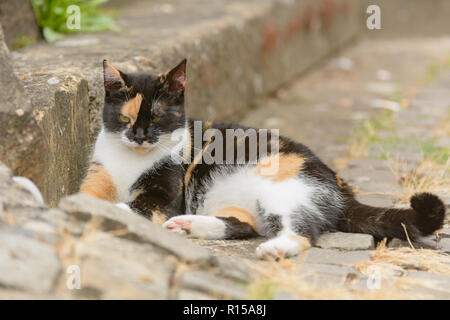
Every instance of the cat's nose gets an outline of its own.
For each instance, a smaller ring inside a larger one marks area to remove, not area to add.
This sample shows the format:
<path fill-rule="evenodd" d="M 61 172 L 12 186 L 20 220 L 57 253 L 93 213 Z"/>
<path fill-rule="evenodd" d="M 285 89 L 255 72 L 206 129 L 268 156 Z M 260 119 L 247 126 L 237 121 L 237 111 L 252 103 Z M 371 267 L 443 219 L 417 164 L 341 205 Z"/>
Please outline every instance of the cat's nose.
<path fill-rule="evenodd" d="M 146 139 L 146 137 L 142 128 L 138 128 L 135 135 L 134 134 L 134 139 L 138 144 L 142 144 Z"/>

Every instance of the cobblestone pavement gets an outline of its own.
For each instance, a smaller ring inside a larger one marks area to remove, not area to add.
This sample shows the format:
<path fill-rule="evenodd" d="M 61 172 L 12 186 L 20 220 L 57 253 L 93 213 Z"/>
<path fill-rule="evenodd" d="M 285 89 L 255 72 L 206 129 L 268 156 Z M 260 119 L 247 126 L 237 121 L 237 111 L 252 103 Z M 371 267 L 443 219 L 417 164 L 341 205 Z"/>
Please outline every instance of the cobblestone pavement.
<path fill-rule="evenodd" d="M 450 137 L 450 38 L 385 41 L 367 41 L 347 50 L 315 71 L 276 93 L 274 97 L 260 103 L 243 117 L 242 122 L 247 125 L 268 128 L 280 128 L 280 132 L 305 144 L 350 183 L 357 193 L 359 201 L 376 206 L 405 206 L 413 192 L 431 191 L 440 195 L 448 207 L 450 203 L 450 173 L 449 169 Z M 438 236 L 432 236 L 411 244 L 395 239 L 389 243 L 376 246 L 371 236 L 367 235 L 335 233 L 322 235 L 317 247 L 309 250 L 295 261 L 260 262 L 255 259 L 254 250 L 263 239 L 240 241 L 195 241 L 217 252 L 224 252 L 242 259 L 266 276 L 255 282 L 251 291 L 253 298 L 429 298 L 450 299 L 450 225 L 447 217 L 446 226 Z"/>

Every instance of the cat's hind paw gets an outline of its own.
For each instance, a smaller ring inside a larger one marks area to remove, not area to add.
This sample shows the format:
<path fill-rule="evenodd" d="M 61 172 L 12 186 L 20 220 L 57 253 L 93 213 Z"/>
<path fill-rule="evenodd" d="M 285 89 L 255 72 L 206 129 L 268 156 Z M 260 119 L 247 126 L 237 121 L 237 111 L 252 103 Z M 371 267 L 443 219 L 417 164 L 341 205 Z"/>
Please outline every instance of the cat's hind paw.
<path fill-rule="evenodd" d="M 172 232 L 183 236 L 187 236 L 191 238 L 210 239 L 223 239 L 225 235 L 225 231 L 226 227 L 224 222 L 217 218 L 212 216 L 192 215 L 182 215 L 173 217 L 164 223 L 162 227 Z"/>

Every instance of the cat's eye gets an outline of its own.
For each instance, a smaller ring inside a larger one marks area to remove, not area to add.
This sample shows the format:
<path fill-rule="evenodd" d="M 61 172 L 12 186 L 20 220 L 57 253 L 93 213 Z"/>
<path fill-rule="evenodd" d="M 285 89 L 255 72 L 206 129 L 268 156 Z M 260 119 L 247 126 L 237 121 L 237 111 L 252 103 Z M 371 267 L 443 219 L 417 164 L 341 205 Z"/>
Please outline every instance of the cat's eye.
<path fill-rule="evenodd" d="M 123 115 L 120 115 L 120 120 L 125 123 L 126 123 L 130 122 L 130 118 L 127 117 Z"/>

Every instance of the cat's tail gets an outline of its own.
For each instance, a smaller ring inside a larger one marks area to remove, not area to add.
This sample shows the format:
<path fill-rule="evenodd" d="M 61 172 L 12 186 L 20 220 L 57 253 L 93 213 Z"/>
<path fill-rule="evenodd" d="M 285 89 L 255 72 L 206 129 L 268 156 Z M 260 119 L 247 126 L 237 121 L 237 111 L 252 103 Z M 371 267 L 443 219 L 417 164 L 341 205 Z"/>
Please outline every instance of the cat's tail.
<path fill-rule="evenodd" d="M 352 197 L 348 201 L 344 219 L 341 222 L 338 227 L 340 231 L 372 234 L 376 238 L 380 240 L 384 238 L 397 238 L 407 240 L 406 231 L 411 241 L 423 236 L 430 235 L 435 231 L 442 228 L 446 210 L 444 203 L 435 195 L 430 193 L 420 193 L 411 197 L 410 202 L 412 208 L 402 209 L 373 207 L 360 203 Z"/>

